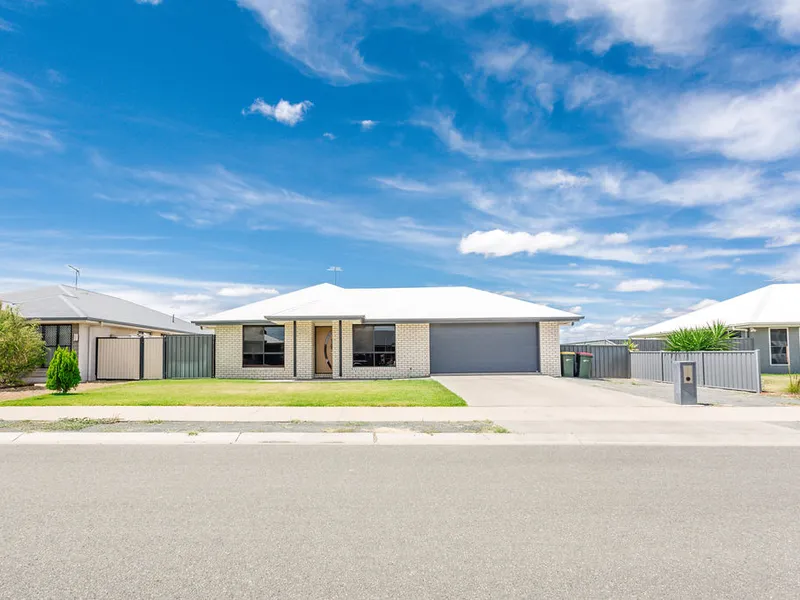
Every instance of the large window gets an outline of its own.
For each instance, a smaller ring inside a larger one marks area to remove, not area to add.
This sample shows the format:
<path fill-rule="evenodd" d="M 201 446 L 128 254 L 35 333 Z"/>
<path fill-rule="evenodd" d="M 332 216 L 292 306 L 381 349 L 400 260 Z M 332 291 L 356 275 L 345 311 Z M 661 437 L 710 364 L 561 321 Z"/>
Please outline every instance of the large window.
<path fill-rule="evenodd" d="M 353 367 L 394 367 L 396 363 L 395 325 L 353 325 Z"/>
<path fill-rule="evenodd" d="M 250 367 L 264 366 L 269 367 L 284 367 L 285 345 L 285 335 L 284 326 L 274 326 L 243 326 L 243 367 Z"/>
<path fill-rule="evenodd" d="M 788 346 L 788 329 L 772 329 L 769 331 L 770 341 L 770 357 L 772 365 L 789 365 Z"/>
<path fill-rule="evenodd" d="M 72 325 L 40 325 L 39 328 L 46 347 L 47 353 L 44 365 L 45 367 L 49 365 L 57 348 L 60 347 L 72 349 Z"/>

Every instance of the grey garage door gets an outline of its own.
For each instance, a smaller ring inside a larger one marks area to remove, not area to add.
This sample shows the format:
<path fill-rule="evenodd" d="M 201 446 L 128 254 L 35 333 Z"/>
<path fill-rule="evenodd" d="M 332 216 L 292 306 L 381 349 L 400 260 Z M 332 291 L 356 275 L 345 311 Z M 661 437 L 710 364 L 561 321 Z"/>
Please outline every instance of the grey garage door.
<path fill-rule="evenodd" d="M 430 331 L 431 373 L 466 373 L 539 372 L 539 340 L 537 323 L 505 323 L 503 324 L 431 324 Z"/>

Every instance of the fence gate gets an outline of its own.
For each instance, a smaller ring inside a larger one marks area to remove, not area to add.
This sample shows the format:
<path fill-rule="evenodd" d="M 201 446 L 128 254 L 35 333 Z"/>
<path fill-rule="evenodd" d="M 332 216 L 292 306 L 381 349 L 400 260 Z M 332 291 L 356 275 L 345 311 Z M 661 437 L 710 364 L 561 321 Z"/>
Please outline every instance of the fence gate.
<path fill-rule="evenodd" d="M 192 378 L 210 378 L 215 376 L 215 335 L 200 334 L 198 335 L 172 335 L 164 337 L 164 346 L 163 367 L 164 377 L 169 379 Z"/>
<path fill-rule="evenodd" d="M 214 377 L 215 369 L 215 335 L 171 335 L 160 337 L 151 337 L 119 338 L 105 337 L 96 339 L 95 380 L 155 380 L 169 378 L 197 378 Z"/>

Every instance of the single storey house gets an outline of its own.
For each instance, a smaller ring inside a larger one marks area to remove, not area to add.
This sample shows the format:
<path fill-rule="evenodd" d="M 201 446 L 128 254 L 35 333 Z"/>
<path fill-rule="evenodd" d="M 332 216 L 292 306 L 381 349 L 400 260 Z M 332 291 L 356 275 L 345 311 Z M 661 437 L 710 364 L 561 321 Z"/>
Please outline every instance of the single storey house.
<path fill-rule="evenodd" d="M 755 346 L 760 352 L 761 373 L 778 373 L 800 372 L 800 284 L 774 284 L 738 296 L 631 333 L 631 338 L 653 338 L 664 337 L 677 329 L 701 327 L 716 321 L 720 321 L 737 330 L 741 337 L 754 339 Z"/>
<path fill-rule="evenodd" d="M 104 337 L 159 336 L 166 334 L 179 334 L 202 333 L 201 328 L 191 323 L 140 305 L 115 297 L 78 288 L 61 285 L 55 285 L 13 292 L 0 292 L 0 304 L 15 306 L 25 318 L 39 322 L 41 332 L 47 348 L 47 360 L 43 367 L 32 374 L 30 380 L 34 382 L 45 381 L 46 368 L 57 347 L 65 347 L 76 351 L 83 381 L 94 380 L 96 339 Z"/>
<path fill-rule="evenodd" d="M 571 313 L 497 294 L 466 287 L 347 289 L 329 284 L 321 284 L 240 307 L 194 321 L 200 326 L 214 328 L 216 335 L 216 376 L 221 378 L 296 379 L 325 378 L 364 379 L 424 377 L 438 373 L 542 373 L 555 376 L 560 374 L 559 326 L 571 324 L 583 317 Z"/>

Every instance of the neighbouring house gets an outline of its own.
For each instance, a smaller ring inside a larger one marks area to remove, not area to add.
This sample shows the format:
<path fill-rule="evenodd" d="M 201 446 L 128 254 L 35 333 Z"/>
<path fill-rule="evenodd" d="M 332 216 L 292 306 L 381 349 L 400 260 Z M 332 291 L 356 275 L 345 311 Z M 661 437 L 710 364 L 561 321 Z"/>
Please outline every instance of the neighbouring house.
<path fill-rule="evenodd" d="M 572 324 L 583 317 L 571 313 L 497 294 L 466 287 L 347 289 L 329 284 L 321 284 L 240 307 L 194 321 L 200 325 L 214 329 L 216 334 L 216 376 L 221 378 L 292 379 L 332 378 L 363 379 L 425 377 L 439 373 L 540 373 L 560 376 L 560 326 Z"/>
<path fill-rule="evenodd" d="M 742 338 L 753 338 L 756 349 L 760 351 L 761 373 L 779 373 L 800 372 L 800 284 L 773 284 L 637 331 L 630 335 L 634 338 L 655 338 L 664 337 L 677 329 L 701 327 L 716 321 L 720 321 L 735 329 Z"/>
<path fill-rule="evenodd" d="M 43 367 L 32 374 L 29 380 L 35 382 L 45 381 L 46 368 L 57 347 L 67 347 L 77 352 L 81 374 L 84 381 L 95 380 L 96 339 L 106 337 L 157 336 L 168 334 L 193 334 L 202 333 L 201 328 L 191 323 L 123 299 L 78 288 L 61 285 L 55 285 L 13 292 L 0 292 L 0 304 L 15 306 L 25 318 L 39 322 L 40 329 L 47 348 L 47 360 Z"/>

